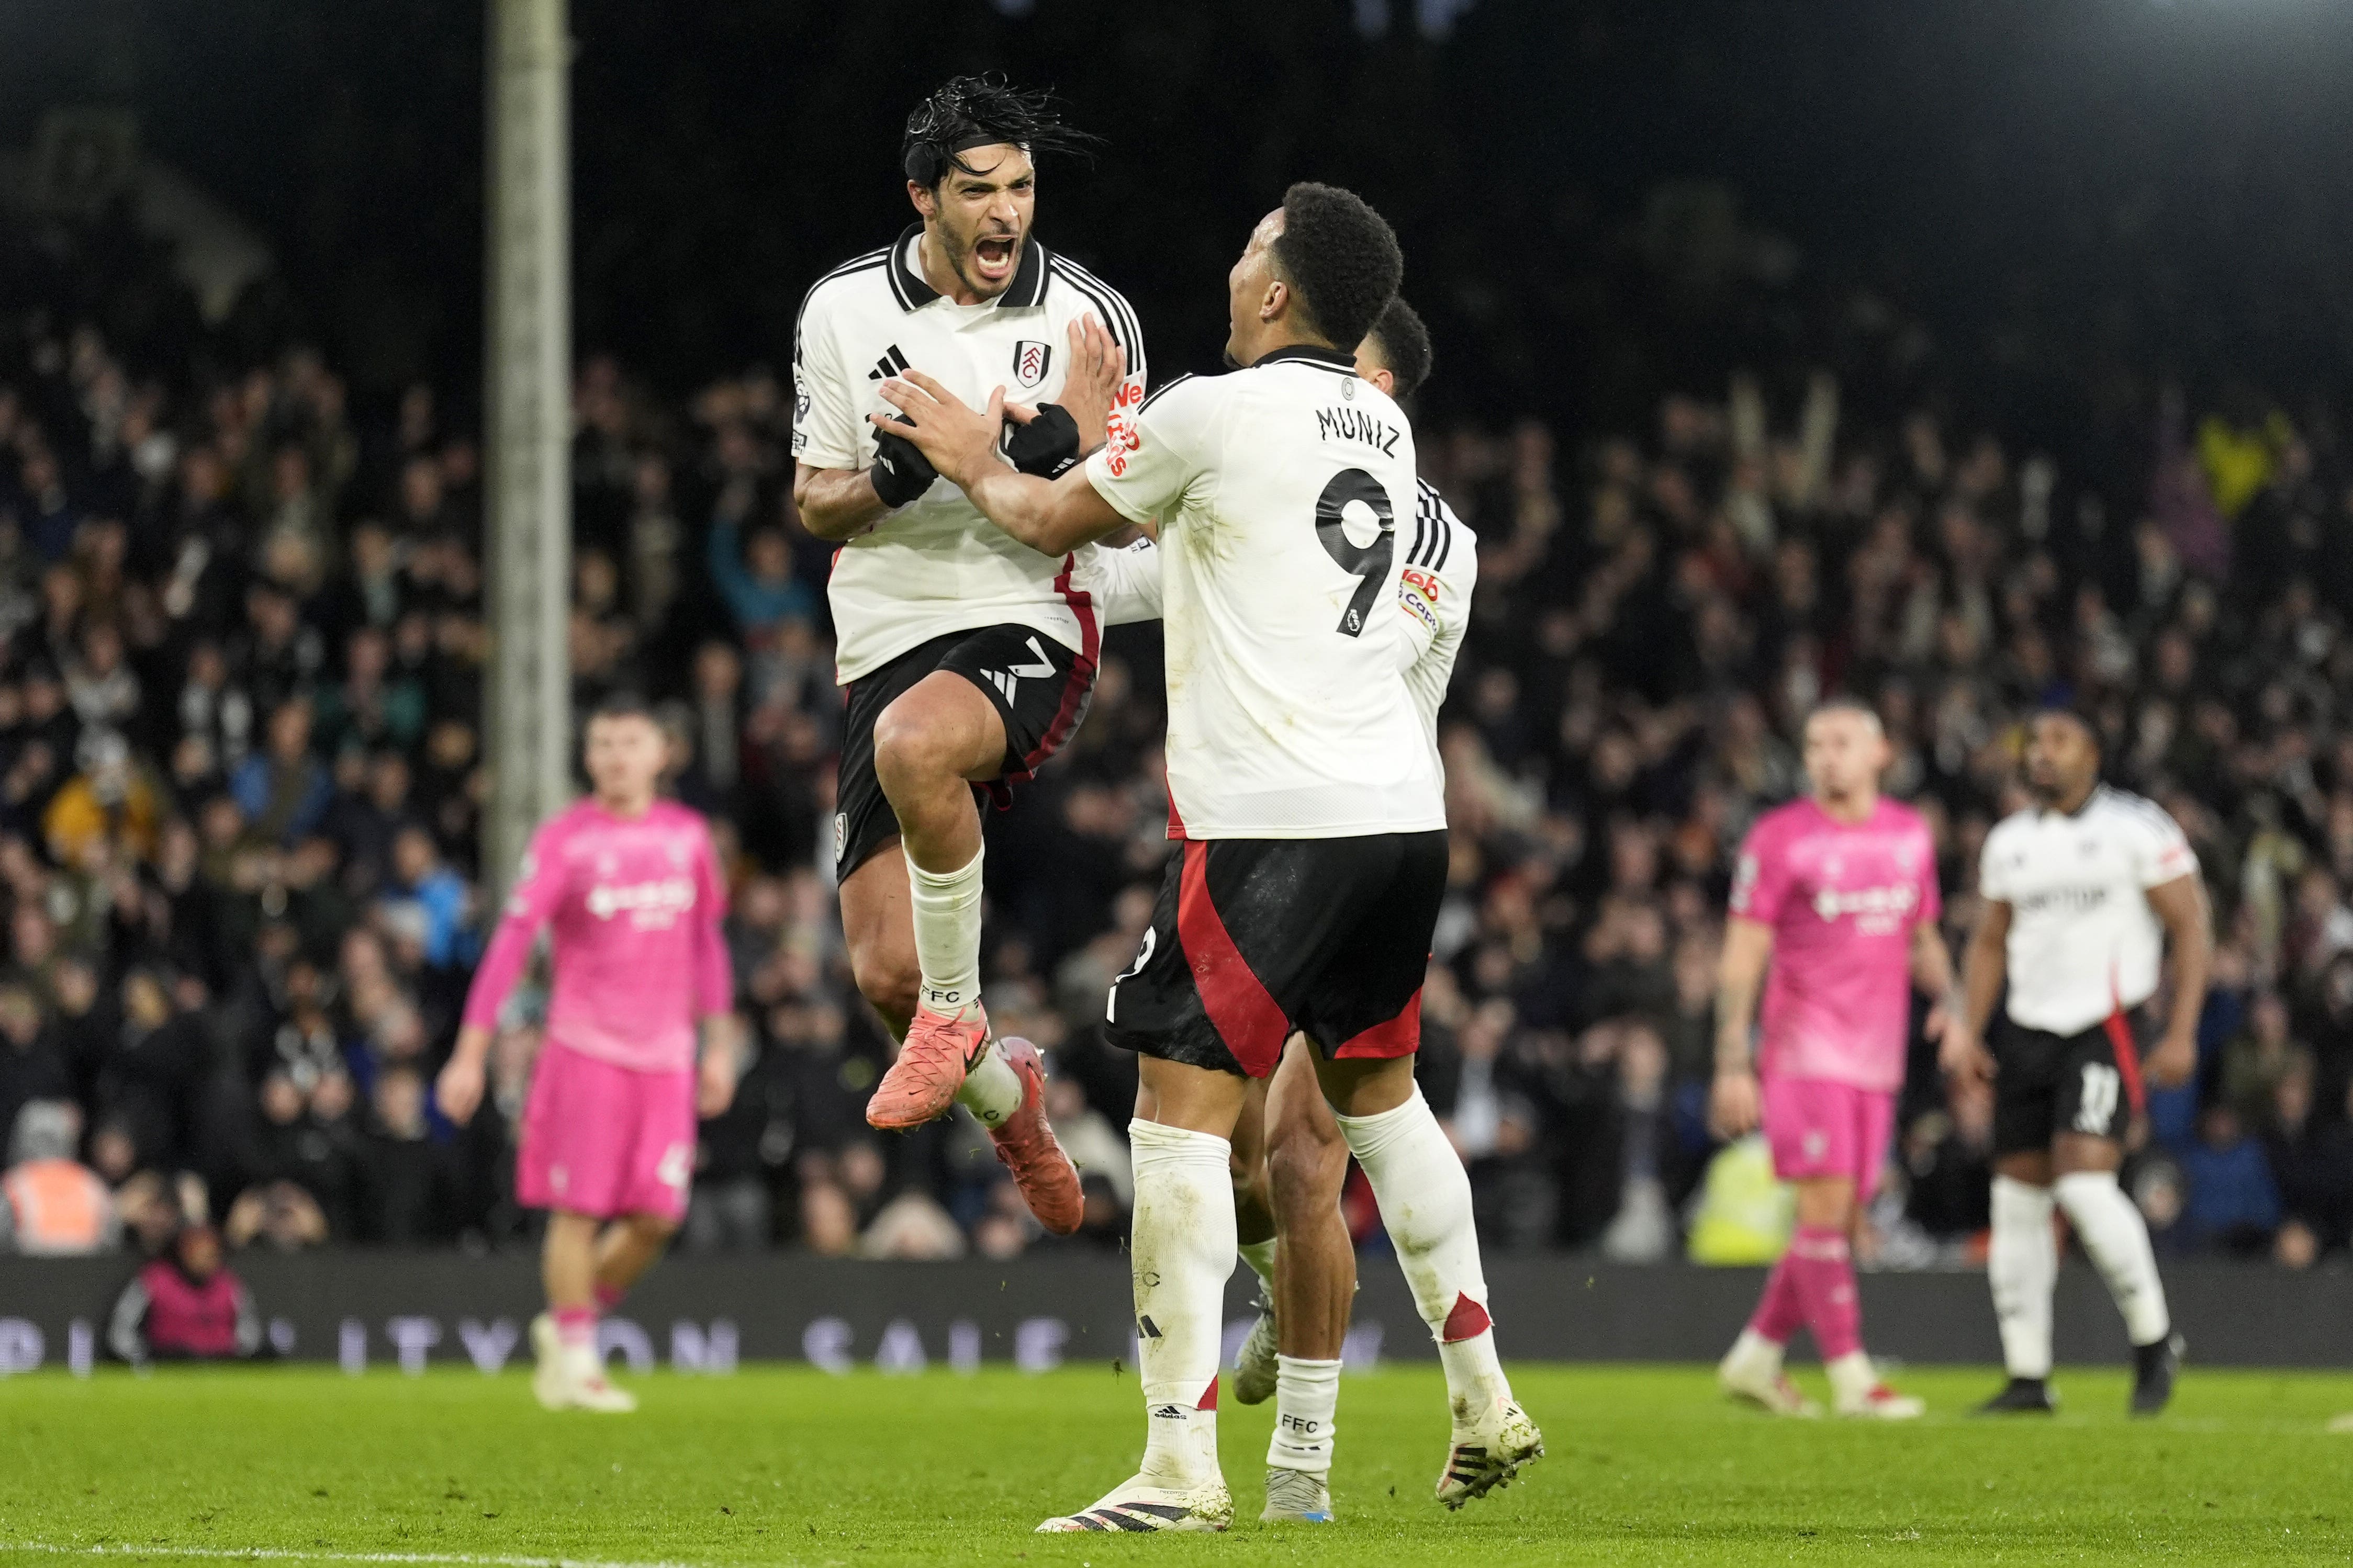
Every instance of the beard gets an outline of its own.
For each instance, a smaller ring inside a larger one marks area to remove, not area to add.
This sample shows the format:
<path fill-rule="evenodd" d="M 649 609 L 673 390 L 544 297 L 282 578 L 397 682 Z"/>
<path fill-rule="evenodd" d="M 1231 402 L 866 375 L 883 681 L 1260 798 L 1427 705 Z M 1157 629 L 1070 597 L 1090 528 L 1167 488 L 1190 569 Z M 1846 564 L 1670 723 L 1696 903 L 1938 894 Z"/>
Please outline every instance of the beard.
<path fill-rule="evenodd" d="M 944 222 L 936 226 L 940 246 L 948 267 L 965 289 L 983 299 L 994 298 L 1008 289 L 1018 273 L 1021 247 L 1026 242 L 1026 231 L 1004 232 L 990 229 L 961 234 Z M 979 275 L 976 258 L 982 244 L 997 240 L 1008 242 L 1008 269 L 1002 282 L 992 282 Z"/>

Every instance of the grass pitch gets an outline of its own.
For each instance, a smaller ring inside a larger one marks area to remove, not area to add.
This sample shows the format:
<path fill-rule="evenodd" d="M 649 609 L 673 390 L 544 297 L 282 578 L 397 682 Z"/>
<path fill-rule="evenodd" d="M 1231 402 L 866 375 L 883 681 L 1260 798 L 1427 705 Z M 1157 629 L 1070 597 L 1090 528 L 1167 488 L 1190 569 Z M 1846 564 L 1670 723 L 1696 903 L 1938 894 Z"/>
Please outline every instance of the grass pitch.
<path fill-rule="evenodd" d="M 2353 1406 L 2353 1376 L 2189 1371 L 2171 1415 L 2153 1424 L 2126 1421 L 2121 1373 L 2063 1373 L 2066 1413 L 2053 1421 L 1987 1423 L 1961 1414 L 1999 1381 L 1987 1369 L 1909 1370 L 1900 1383 L 1931 1400 L 1932 1415 L 1908 1426 L 1778 1421 L 1726 1405 L 1705 1368 L 1520 1366 L 1514 1380 L 1546 1433 L 1550 1456 L 1511 1489 L 1451 1516 L 1429 1500 L 1446 1435 L 1437 1369 L 1395 1368 L 1343 1383 L 1335 1526 L 1269 1528 L 1255 1523 L 1271 1405 L 1221 1411 L 1221 1444 L 1239 1521 L 1223 1538 L 1036 1537 L 1039 1518 L 1080 1509 L 1134 1470 L 1143 1424 L 1133 1372 L 830 1376 L 802 1367 L 748 1368 L 731 1378 L 637 1378 L 645 1408 L 630 1418 L 543 1415 L 520 1373 L 342 1374 L 311 1368 L 168 1370 L 153 1376 L 37 1374 L 0 1384 L 0 1568 L 101 1561 L 358 1560 L 379 1553 L 465 1563 L 563 1558 L 596 1563 L 794 1564 L 1230 1563 L 1512 1564 L 1543 1563 L 2002 1563 L 2353 1560 L 2353 1436 L 2326 1432 L 2327 1417 Z"/>

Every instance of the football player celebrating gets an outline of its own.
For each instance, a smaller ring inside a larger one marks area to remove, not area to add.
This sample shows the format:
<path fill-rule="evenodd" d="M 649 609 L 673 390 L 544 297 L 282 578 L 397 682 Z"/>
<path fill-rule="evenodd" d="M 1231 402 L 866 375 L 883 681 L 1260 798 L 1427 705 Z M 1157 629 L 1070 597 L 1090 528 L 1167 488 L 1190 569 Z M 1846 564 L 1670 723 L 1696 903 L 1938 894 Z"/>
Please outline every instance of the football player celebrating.
<path fill-rule="evenodd" d="M 1016 471 L 999 457 L 1003 391 L 976 411 L 934 378 L 913 372 L 884 388 L 915 447 L 1008 535 L 1049 553 L 1157 520 L 1167 653 L 1172 833 L 1181 837 L 1141 953 L 1107 999 L 1107 1036 L 1143 1057 L 1131 1141 L 1136 1183 L 1131 1247 L 1147 1439 L 1142 1470 L 1087 1510 L 1044 1522 L 1050 1532 L 1225 1529 L 1233 1512 L 1214 1443 L 1221 1300 L 1237 1249 L 1229 1147 L 1252 1080 L 1273 1071 L 1294 1028 L 1316 1046 L 1314 1070 L 1350 1152 L 1365 1171 L 1448 1380 L 1454 1438 L 1436 1493 L 1450 1507 L 1504 1484 L 1543 1451 L 1539 1432 L 1514 1399 L 1496 1352 L 1465 1170 L 1414 1082 L 1419 994 L 1449 864 L 1440 777 L 1404 672 L 1399 525 L 1418 506 L 1411 428 L 1393 400 L 1358 377 L 1351 354 L 1394 297 L 1403 262 L 1389 226 L 1357 196 L 1326 185 L 1297 184 L 1260 224 L 1229 278 L 1230 374 L 1171 382 L 1075 472 L 1054 482 Z"/>
<path fill-rule="evenodd" d="M 976 790 L 998 800 L 1064 745 L 1084 715 L 1095 678 L 1103 610 L 1094 546 L 1039 552 L 990 527 L 895 428 L 869 426 L 885 380 L 914 366 L 977 401 L 1000 385 L 1034 408 L 1008 433 L 1008 456 L 1029 472 L 1057 473 L 1101 441 L 1113 395 L 1139 399 L 1145 361 L 1133 312 L 1118 293 L 1033 237 L 1038 155 L 1080 150 L 1091 140 L 1060 122 L 1048 98 L 988 79 L 956 78 L 919 105 L 908 121 L 901 160 L 916 220 L 893 242 L 835 268 L 809 290 L 796 332 L 795 501 L 811 533 L 840 543 L 828 584 L 846 707 L 835 825 L 836 866 L 850 963 L 860 989 L 904 1044 L 867 1109 L 878 1129 L 912 1129 L 962 1101 L 987 1129 L 1031 1209 L 1050 1232 L 1074 1231 L 1083 1208 L 1078 1182 L 1042 1111 L 1040 1060 L 1026 1041 L 993 1039 L 979 998 L 983 843 Z"/>
<path fill-rule="evenodd" d="M 542 926 L 554 926 L 552 996 L 517 1146 L 517 1197 L 524 1206 L 551 1210 L 542 1250 L 548 1311 L 533 1320 L 534 1393 L 543 1406 L 624 1414 L 637 1401 L 607 1379 L 596 1341 L 596 1322 L 660 1255 L 685 1214 L 701 1116 L 721 1115 L 733 1100 L 737 1065 L 732 969 L 723 936 L 724 887 L 705 821 L 689 808 L 655 798 L 669 744 L 654 714 L 640 700 L 618 696 L 602 702 L 588 722 L 585 753 L 594 794 L 543 825 L 534 836 L 468 996 L 456 1047 L 436 1087 L 440 1107 L 456 1123 L 469 1122 L 484 1096 L 485 1064 L 501 1005 L 523 970 Z"/>

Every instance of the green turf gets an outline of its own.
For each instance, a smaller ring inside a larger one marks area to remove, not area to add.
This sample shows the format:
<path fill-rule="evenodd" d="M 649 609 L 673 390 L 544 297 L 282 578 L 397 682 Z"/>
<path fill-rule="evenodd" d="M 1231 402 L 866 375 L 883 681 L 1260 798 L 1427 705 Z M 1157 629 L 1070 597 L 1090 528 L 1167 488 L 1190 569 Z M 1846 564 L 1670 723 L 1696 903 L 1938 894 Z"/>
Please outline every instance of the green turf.
<path fill-rule="evenodd" d="M 2353 1376 L 2192 1372 L 2167 1419 L 2128 1424 L 2120 1374 L 2073 1371 L 2061 1379 L 2069 1413 L 2052 1422 L 1988 1424 L 1959 1414 L 1997 1381 L 1986 1370 L 1908 1371 L 1903 1385 L 1929 1397 L 1932 1416 L 1905 1427 L 1777 1421 L 1726 1406 L 1704 1368 L 1518 1367 L 1514 1379 L 1551 1451 L 1513 1489 L 1451 1516 L 1429 1500 L 1445 1433 L 1436 1369 L 1393 1369 L 1343 1384 L 1336 1526 L 1268 1529 L 1254 1522 L 1271 1407 L 1225 1409 L 1220 1439 L 1239 1522 L 1225 1538 L 1041 1538 L 1028 1532 L 1040 1516 L 1080 1509 L 1133 1469 L 1143 1426 L 1134 1380 L 1104 1366 L 1053 1373 L 831 1377 L 803 1368 L 751 1368 L 728 1378 L 643 1377 L 637 1416 L 543 1415 L 521 1376 L 439 1371 L 419 1379 L 295 1368 L 175 1370 L 151 1376 L 36 1374 L 0 1384 L 0 1568 L 96 1560 L 22 1550 L 39 1542 L 171 1562 L 174 1548 L 546 1555 L 689 1563 L 1094 1563 L 1154 1560 L 1343 1563 L 2067 1562 L 2353 1560 L 2353 1437 L 2326 1432 L 2327 1416 L 2353 1406 Z"/>

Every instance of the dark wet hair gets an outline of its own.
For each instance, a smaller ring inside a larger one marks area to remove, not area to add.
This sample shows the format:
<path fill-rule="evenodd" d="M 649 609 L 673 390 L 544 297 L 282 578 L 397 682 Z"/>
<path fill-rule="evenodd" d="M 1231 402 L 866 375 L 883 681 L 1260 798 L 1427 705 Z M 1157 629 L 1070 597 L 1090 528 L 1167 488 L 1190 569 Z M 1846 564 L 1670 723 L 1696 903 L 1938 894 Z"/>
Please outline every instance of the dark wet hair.
<path fill-rule="evenodd" d="M 1388 222 L 1354 193 L 1331 185 L 1303 182 L 1290 186 L 1283 198 L 1284 231 L 1273 243 L 1274 258 L 1298 295 L 1309 325 L 1335 349 L 1351 353 L 1373 328 L 1397 293 L 1404 273 L 1401 249 Z"/>
<path fill-rule="evenodd" d="M 908 178 L 927 188 L 936 188 L 952 168 L 971 172 L 960 154 L 976 147 L 1007 143 L 1020 147 L 1033 158 L 1047 152 L 1091 156 L 1102 139 L 1064 124 L 1060 117 L 1058 101 L 1050 91 L 1015 89 L 999 74 L 956 76 L 940 86 L 908 115 L 902 141 L 902 166 Z"/>

